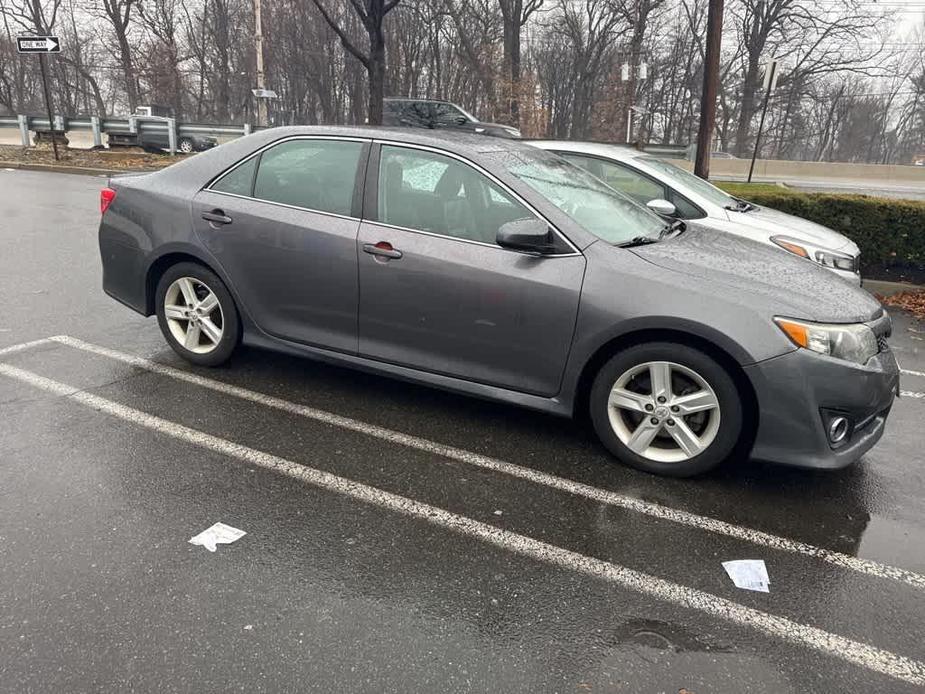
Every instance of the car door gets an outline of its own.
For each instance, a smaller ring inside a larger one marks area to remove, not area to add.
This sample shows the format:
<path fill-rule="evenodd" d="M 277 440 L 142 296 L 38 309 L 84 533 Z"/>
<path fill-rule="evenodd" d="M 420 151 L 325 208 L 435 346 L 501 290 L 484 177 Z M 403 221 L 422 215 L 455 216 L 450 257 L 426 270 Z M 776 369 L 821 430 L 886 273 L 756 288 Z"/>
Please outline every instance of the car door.
<path fill-rule="evenodd" d="M 235 167 L 193 198 L 192 212 L 199 238 L 221 265 L 249 315 L 260 328 L 271 335 L 293 341 L 351 353 L 357 350 L 356 312 L 358 295 L 356 240 L 359 224 L 361 174 L 365 169 L 369 146 L 366 140 L 301 137 L 279 142 Z"/>
<path fill-rule="evenodd" d="M 494 243 L 498 228 L 504 222 L 536 216 L 521 200 L 477 169 L 453 156 L 410 146 L 382 145 L 377 155 L 374 148 L 366 210 L 358 238 L 360 291 L 359 314 L 359 349 L 362 356 L 468 380 L 548 396 L 558 392 L 573 335 L 585 265 L 584 257 L 557 235 L 562 252 L 543 258 L 503 248 Z"/>

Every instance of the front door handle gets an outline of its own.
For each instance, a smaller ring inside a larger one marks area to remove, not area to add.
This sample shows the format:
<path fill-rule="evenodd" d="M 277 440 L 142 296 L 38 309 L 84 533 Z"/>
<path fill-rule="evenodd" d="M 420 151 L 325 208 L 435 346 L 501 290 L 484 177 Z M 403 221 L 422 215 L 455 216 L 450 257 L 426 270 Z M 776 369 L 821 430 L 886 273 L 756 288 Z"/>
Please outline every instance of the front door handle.
<path fill-rule="evenodd" d="M 379 242 L 375 244 L 363 244 L 363 250 L 364 252 L 372 255 L 390 259 L 400 259 L 403 255 L 401 251 L 394 249 L 390 243 L 386 242 Z"/>
<path fill-rule="evenodd" d="M 232 218 L 224 214 L 223 210 L 217 209 L 210 211 L 206 211 L 201 214 L 203 219 L 208 221 L 212 224 L 224 225 L 232 223 Z"/>

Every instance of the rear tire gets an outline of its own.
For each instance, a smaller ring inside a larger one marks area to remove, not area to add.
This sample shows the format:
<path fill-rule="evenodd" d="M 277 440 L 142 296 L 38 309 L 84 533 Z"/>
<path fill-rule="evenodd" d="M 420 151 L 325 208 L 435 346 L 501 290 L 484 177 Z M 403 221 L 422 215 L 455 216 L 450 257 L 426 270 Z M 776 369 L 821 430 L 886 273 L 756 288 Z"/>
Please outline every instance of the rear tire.
<path fill-rule="evenodd" d="M 597 435 L 610 452 L 622 463 L 650 473 L 678 477 L 694 476 L 715 468 L 733 453 L 743 431 L 742 401 L 735 384 L 728 372 L 708 354 L 683 344 L 662 342 L 637 345 L 619 352 L 603 365 L 595 378 L 590 394 L 589 411 Z"/>
<path fill-rule="evenodd" d="M 204 266 L 189 262 L 182 262 L 170 267 L 159 280 L 155 298 L 155 307 L 159 326 L 170 347 L 187 361 L 197 365 L 213 367 L 224 363 L 229 359 L 240 341 L 240 319 L 232 296 L 220 278 Z"/>
<path fill-rule="evenodd" d="M 187 138 L 181 138 L 178 144 L 178 148 L 181 153 L 188 154 L 195 152 L 195 147 L 194 143 L 191 139 Z"/>

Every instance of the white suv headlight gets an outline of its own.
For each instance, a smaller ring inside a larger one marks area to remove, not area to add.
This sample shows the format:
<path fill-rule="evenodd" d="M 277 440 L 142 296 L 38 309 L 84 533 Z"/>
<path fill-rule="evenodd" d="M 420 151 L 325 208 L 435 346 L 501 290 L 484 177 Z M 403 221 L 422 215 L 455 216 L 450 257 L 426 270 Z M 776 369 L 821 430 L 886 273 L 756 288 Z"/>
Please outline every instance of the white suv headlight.
<path fill-rule="evenodd" d="M 825 324 L 800 321 L 775 316 L 774 321 L 793 342 L 799 346 L 819 353 L 863 365 L 879 352 L 878 341 L 871 328 L 864 324 Z"/>
<path fill-rule="evenodd" d="M 774 236 L 769 239 L 775 244 L 793 254 L 815 262 L 825 267 L 838 269 L 844 271 L 857 272 L 857 258 L 850 255 L 816 247 L 803 241 L 785 236 Z"/>

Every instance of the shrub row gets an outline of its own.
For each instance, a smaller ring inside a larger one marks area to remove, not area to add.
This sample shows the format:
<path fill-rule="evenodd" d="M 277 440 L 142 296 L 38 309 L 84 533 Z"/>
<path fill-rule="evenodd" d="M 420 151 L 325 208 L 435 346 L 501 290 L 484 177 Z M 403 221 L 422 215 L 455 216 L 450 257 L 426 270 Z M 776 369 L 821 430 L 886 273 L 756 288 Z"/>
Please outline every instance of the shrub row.
<path fill-rule="evenodd" d="M 752 202 L 804 218 L 838 231 L 857 243 L 861 251 L 862 267 L 880 264 L 925 265 L 925 201 L 898 200 L 862 195 L 850 195 L 819 193 L 797 193 L 781 190 L 781 192 L 754 192 L 745 196 Z"/>

